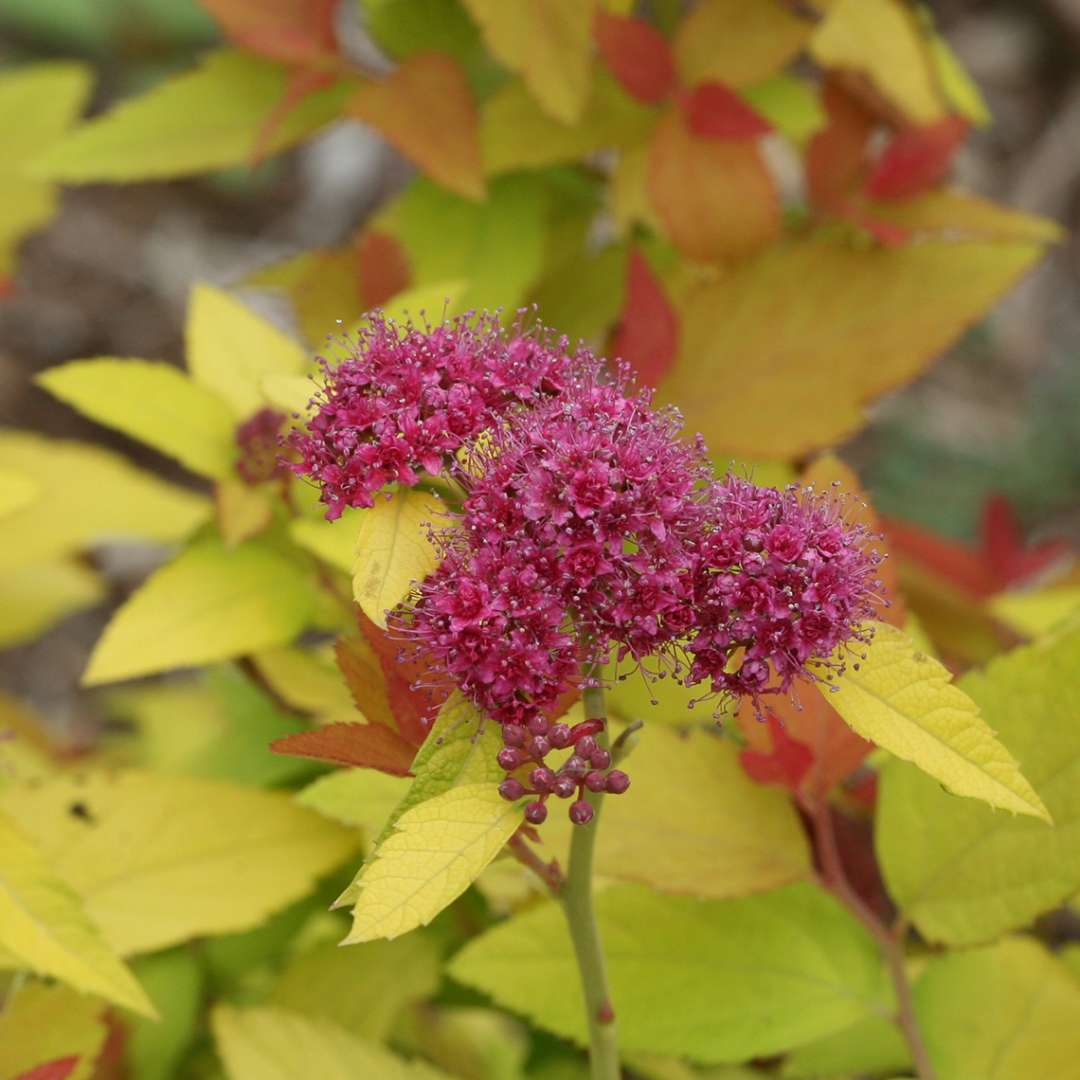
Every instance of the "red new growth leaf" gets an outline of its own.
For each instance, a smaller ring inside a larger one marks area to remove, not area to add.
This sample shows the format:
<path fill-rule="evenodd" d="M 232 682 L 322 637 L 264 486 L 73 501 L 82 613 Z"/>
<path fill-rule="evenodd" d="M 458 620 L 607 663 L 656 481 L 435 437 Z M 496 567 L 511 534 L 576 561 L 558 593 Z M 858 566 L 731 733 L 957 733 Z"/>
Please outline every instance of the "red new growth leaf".
<path fill-rule="evenodd" d="M 611 344 L 611 353 L 629 362 L 641 384 L 656 387 L 677 357 L 679 328 L 677 315 L 645 257 L 635 249 L 629 257 L 626 298 L 617 329 Z"/>
<path fill-rule="evenodd" d="M 947 173 L 957 148 L 966 136 L 969 126 L 968 121 L 959 117 L 949 117 L 928 126 L 908 128 L 897 133 L 885 149 L 867 183 L 867 192 L 874 199 L 900 199 L 912 197 L 928 190 L 940 181 Z"/>
<path fill-rule="evenodd" d="M 395 776 L 408 776 L 417 748 L 388 727 L 374 723 L 367 724 L 342 722 L 335 723 L 285 736 L 272 742 L 269 747 L 274 753 L 310 758 L 342 765 L 370 768 Z"/>
<path fill-rule="evenodd" d="M 753 139 L 767 134 L 773 130 L 771 125 L 732 90 L 718 82 L 703 82 L 681 96 L 681 103 L 689 129 L 696 135 L 726 139 Z"/>
<path fill-rule="evenodd" d="M 797 791 L 814 761 L 814 755 L 806 746 L 790 737 L 780 722 L 770 713 L 767 718 L 768 727 L 772 740 L 772 749 L 768 753 L 759 750 L 747 749 L 741 752 L 740 759 L 745 772 L 758 784 L 778 784 Z"/>
<path fill-rule="evenodd" d="M 71 1055 L 38 1065 L 18 1075 L 13 1080 L 66 1080 L 73 1072 L 80 1060 L 78 1055 Z"/>
<path fill-rule="evenodd" d="M 238 45 L 260 55 L 293 64 L 309 64 L 333 57 L 338 53 L 333 18 L 339 0 L 201 0 L 202 4 L 218 22 L 226 36 Z"/>
<path fill-rule="evenodd" d="M 594 23 L 594 35 L 599 50 L 605 62 L 617 79 L 630 95 L 645 103 L 658 103 L 667 97 L 674 88 L 676 76 L 673 57 L 667 40 L 661 32 L 644 20 L 632 17 L 617 16 L 600 8 Z"/>
<path fill-rule="evenodd" d="M 367 229 L 358 238 L 355 250 L 356 255 L 358 292 L 361 309 L 368 310 L 381 306 L 394 296 L 408 287 L 411 281 L 411 271 L 406 252 L 396 238 L 389 233 L 375 229 Z"/>

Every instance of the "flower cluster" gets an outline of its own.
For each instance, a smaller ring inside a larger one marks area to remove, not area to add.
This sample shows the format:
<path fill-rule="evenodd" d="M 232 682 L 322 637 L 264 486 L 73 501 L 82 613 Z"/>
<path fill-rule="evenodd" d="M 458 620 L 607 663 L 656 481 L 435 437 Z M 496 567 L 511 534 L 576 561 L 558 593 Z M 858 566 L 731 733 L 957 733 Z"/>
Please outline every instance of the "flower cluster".
<path fill-rule="evenodd" d="M 239 451 L 236 466 L 237 473 L 246 484 L 254 486 L 282 474 L 289 475 L 280 456 L 280 433 L 286 418 L 284 414 L 271 408 L 263 408 L 237 426 L 235 439 Z"/>
<path fill-rule="evenodd" d="M 568 360 L 565 341 L 552 340 L 541 329 L 525 330 L 522 316 L 508 333 L 494 315 L 469 315 L 424 328 L 398 323 L 375 313 L 358 333 L 349 357 L 335 368 L 323 360 L 324 385 L 312 403 L 316 410 L 306 432 L 294 432 L 289 442 L 300 458 L 291 468 L 319 485 L 329 520 L 339 517 L 345 507 L 372 507 L 374 495 L 389 484 L 416 485 L 421 471 L 434 475 L 454 464 L 454 455 L 465 442 L 492 426 L 507 410 L 532 404 L 560 391 L 562 374 Z"/>

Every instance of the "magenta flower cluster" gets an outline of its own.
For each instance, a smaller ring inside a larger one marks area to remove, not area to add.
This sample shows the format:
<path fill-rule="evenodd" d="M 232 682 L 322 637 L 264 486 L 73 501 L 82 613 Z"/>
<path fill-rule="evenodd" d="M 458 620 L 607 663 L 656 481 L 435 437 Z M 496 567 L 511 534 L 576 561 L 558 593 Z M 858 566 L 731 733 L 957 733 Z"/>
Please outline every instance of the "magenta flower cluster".
<path fill-rule="evenodd" d="M 567 362 L 565 342 L 549 340 L 540 329 L 525 330 L 520 323 L 506 334 L 495 315 L 466 316 L 423 329 L 374 314 L 356 336 L 349 358 L 334 368 L 322 360 L 324 384 L 313 402 L 316 411 L 306 430 L 292 434 L 288 443 L 300 458 L 291 468 L 319 485 L 328 520 L 338 518 L 346 507 L 372 507 L 375 493 L 392 484 L 415 486 L 422 471 L 434 476 L 453 465 L 454 454 L 470 439 L 494 425 L 509 409 L 524 407 L 561 390 L 561 373 Z"/>
<path fill-rule="evenodd" d="M 837 646 L 864 638 L 859 624 L 871 616 L 879 558 L 864 527 L 846 522 L 844 505 L 829 494 L 762 488 L 734 476 L 715 482 L 703 444 L 682 439 L 677 412 L 659 409 L 621 373 L 581 349 L 573 354 L 544 332 L 505 334 L 486 316 L 421 331 L 375 320 L 359 353 L 327 376 L 325 395 L 309 433 L 293 443 L 304 459 L 296 468 L 320 483 L 332 517 L 345 505 L 365 505 L 387 483 L 415 484 L 418 470 L 450 472 L 465 493 L 453 525 L 436 535 L 442 563 L 392 617 L 392 625 L 431 666 L 502 727 L 503 796 L 514 801 L 531 793 L 526 819 L 542 823 L 550 798 L 571 799 L 570 819 L 583 824 L 593 816 L 586 791 L 621 793 L 630 782 L 598 740 L 604 721 L 558 722 L 555 715 L 573 690 L 599 684 L 606 664 L 647 670 L 646 661 L 688 686 L 703 685 L 702 698 L 749 696 L 758 709 L 765 694 L 788 693 L 795 678 L 827 678 Z"/>

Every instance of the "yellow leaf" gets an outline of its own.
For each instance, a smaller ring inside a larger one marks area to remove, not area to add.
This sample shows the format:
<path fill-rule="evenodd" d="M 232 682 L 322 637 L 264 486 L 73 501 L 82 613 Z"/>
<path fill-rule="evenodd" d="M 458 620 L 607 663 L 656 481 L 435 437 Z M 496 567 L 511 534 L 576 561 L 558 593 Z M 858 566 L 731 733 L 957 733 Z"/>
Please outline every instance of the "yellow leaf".
<path fill-rule="evenodd" d="M 17 1078 L 38 1066 L 73 1056 L 79 1059 L 73 1071 L 66 1075 L 66 1080 L 84 1080 L 91 1075 L 95 1061 L 108 1033 L 104 1017 L 104 1002 L 78 993 L 64 986 L 34 983 L 22 988 L 7 1000 L 0 1014 L 0 1078 Z"/>
<path fill-rule="evenodd" d="M 386 613 L 396 607 L 408 594 L 414 583 L 420 582 L 439 565 L 438 554 L 427 538 L 427 529 L 432 526 L 438 527 L 445 508 L 441 500 L 432 494 L 414 489 L 402 489 L 389 499 L 378 498 L 374 507 L 364 512 L 356 539 L 356 556 L 353 566 L 354 598 L 366 615 L 379 626 L 386 627 Z"/>
<path fill-rule="evenodd" d="M 949 242 L 938 238 L 891 250 L 856 247 L 834 233 L 819 232 L 773 245 L 717 279 L 689 291 L 683 304 L 680 360 L 660 388 L 662 397 L 681 406 L 688 430 L 704 432 L 714 456 L 731 454 L 753 458 L 794 458 L 842 440 L 863 424 L 862 403 L 914 377 L 1008 289 L 1044 252 L 1041 243 L 1021 239 L 998 242 Z M 739 409 L 733 409 L 711 390 L 718 385 L 738 385 Z"/>
<path fill-rule="evenodd" d="M 269 493 L 233 477 L 226 477 L 215 484 L 215 499 L 219 532 L 227 548 L 233 548 L 260 533 L 269 525 L 273 517 L 273 505 Z"/>
<path fill-rule="evenodd" d="M 203 497 L 167 483 L 130 465 L 119 455 L 91 445 L 53 439 L 32 433 L 0 431 L 0 465 L 23 472 L 38 488 L 41 496 L 29 505 L 4 517 L 0 566 L 13 568 L 35 564 L 108 539 L 135 538 L 171 542 L 183 538 L 210 514 L 210 503 Z"/>
<path fill-rule="evenodd" d="M 351 575 L 355 560 L 356 528 L 350 528 L 350 520 L 354 520 L 354 514 L 363 520 L 364 511 L 360 510 L 351 514 L 346 511 L 341 520 L 333 522 L 303 518 L 296 519 L 289 523 L 289 533 L 293 541 L 333 567 Z"/>
<path fill-rule="evenodd" d="M 72 560 L 59 560 L 36 565 L 24 566 L 12 571 L 0 571 L 0 648 L 4 648 L 36 637 L 55 623 L 75 612 L 99 603 L 107 593 L 99 576 L 87 566 Z"/>
<path fill-rule="evenodd" d="M 1026 637 L 1036 638 L 1048 633 L 1080 611 L 1080 582 L 1069 584 L 1058 584 L 1035 590 L 1006 592 L 993 597 L 987 605 L 993 615 L 1015 631 Z"/>
<path fill-rule="evenodd" d="M 379 308 L 388 319 L 404 322 L 414 319 L 422 320 L 424 316 L 433 321 L 439 321 L 445 317 L 450 317 L 460 312 L 460 302 L 469 287 L 469 282 L 465 280 L 446 280 L 407 289 L 397 294 Z"/>
<path fill-rule="evenodd" d="M 392 813 L 406 795 L 411 782 L 408 777 L 393 776 L 370 769 L 353 768 L 335 771 L 318 779 L 299 792 L 296 797 L 300 803 L 340 823 L 362 829 L 366 840 L 371 843 L 381 834 Z"/>
<path fill-rule="evenodd" d="M 445 1074 L 421 1062 L 407 1062 L 383 1047 L 352 1034 L 330 1021 L 303 1016 L 285 1009 L 270 1007 L 240 1009 L 220 1004 L 212 1011 L 211 1020 L 215 1040 L 229 1080 L 295 1080 L 299 1077 L 311 1077 L 320 1080 L 450 1080 Z"/>
<path fill-rule="evenodd" d="M 204 284 L 195 286 L 192 292 L 186 327 L 187 365 L 193 379 L 226 401 L 237 419 L 246 419 L 266 404 L 261 382 L 268 376 L 299 376 L 307 366 L 306 352 L 297 343 L 225 291 Z"/>
<path fill-rule="evenodd" d="M 479 26 L 489 50 L 506 67 L 522 76 L 533 97 L 550 116 L 566 124 L 573 124 L 579 119 L 588 93 L 592 39 L 593 0 L 464 0 L 464 5 Z"/>
<path fill-rule="evenodd" d="M 943 93 L 953 109 L 979 127 L 986 127 L 992 122 L 993 118 L 978 86 L 965 69 L 946 40 L 934 28 L 932 16 L 928 8 L 921 6 L 916 10 L 923 25 L 925 39 L 933 69 Z"/>
<path fill-rule="evenodd" d="M 22 509 L 31 504 L 42 494 L 39 486 L 27 476 L 17 471 L 4 468 L 0 470 L 0 517 Z"/>
<path fill-rule="evenodd" d="M 810 52 L 816 61 L 825 67 L 856 71 L 865 76 L 914 124 L 931 124 L 947 114 L 926 43 L 919 31 L 916 18 L 902 0 L 835 0 L 810 40 Z"/>
<path fill-rule="evenodd" d="M 268 403 L 289 413 L 302 416 L 308 412 L 310 403 L 317 389 L 310 376 L 290 375 L 267 375 L 260 381 L 260 388 L 263 396 Z"/>
<path fill-rule="evenodd" d="M 910 199 L 870 202 L 866 206 L 873 217 L 898 225 L 918 238 L 944 235 L 951 239 L 970 239 L 1030 242 L 1048 244 L 1062 241 L 1066 231 L 1057 223 L 1049 219 L 1034 216 L 962 191 L 943 188 Z"/>
<path fill-rule="evenodd" d="M 25 234 L 46 222 L 52 215 L 56 201 L 55 187 L 25 175 L 24 166 L 55 142 L 76 117 L 89 90 L 90 72 L 84 65 L 70 63 L 42 63 L 6 71 L 0 77 L 0 127 L 4 132 L 4 152 L 0 170 L 0 279 L 11 273 L 15 248 Z"/>
<path fill-rule="evenodd" d="M 87 686 L 179 667 L 200 664 L 287 643 L 302 629 L 311 611 L 311 589 L 307 574 L 286 556 L 256 539 L 229 551 L 218 538 L 210 536 L 198 541 L 157 572 L 118 610 L 94 649 L 82 681 Z"/>
<path fill-rule="evenodd" d="M 399 936 L 427 923 L 460 896 L 492 860 L 522 822 L 521 808 L 502 799 L 495 784 L 486 783 L 457 786 L 414 807 L 398 818 L 394 832 L 383 842 L 358 879 L 359 895 L 353 910 L 353 926 L 343 945 Z"/>
<path fill-rule="evenodd" d="M 813 23 L 792 13 L 780 0 L 758 0 L 750 4 L 742 0 L 702 0 L 680 23 L 673 42 L 677 68 L 684 84 L 690 86 L 705 80 L 714 80 L 737 86 L 744 86 L 775 74 L 800 51 L 813 30 Z"/>
<path fill-rule="evenodd" d="M 70 774 L 36 785 L 11 788 L 0 795 L 0 806 L 39 847 L 58 876 L 83 899 L 86 911 L 111 946 L 122 955 L 154 951 L 197 936 L 247 930 L 260 924 L 267 916 L 308 893 L 317 878 L 335 867 L 357 847 L 357 835 L 296 804 L 290 795 L 216 781 L 129 770 Z M 70 811 L 75 803 L 81 807 L 79 816 Z"/>
<path fill-rule="evenodd" d="M 50 369 L 37 376 L 35 381 L 61 400 L 91 418 L 143 442 L 176 459 L 195 472 L 217 479 L 229 473 L 235 456 L 234 419 L 222 400 L 168 364 L 134 359 L 100 358 L 74 361 Z"/>
<path fill-rule="evenodd" d="M 127 181 L 181 176 L 250 163 L 261 131 L 284 96 L 290 75 L 287 67 L 243 51 L 224 49 L 209 54 L 198 68 L 168 79 L 141 96 L 123 101 L 106 114 L 83 125 L 36 160 L 32 172 L 41 178 L 64 182 Z M 303 97 L 272 130 L 265 149 L 272 154 L 287 148 L 338 117 L 349 85 L 340 83 Z"/>
<path fill-rule="evenodd" d="M 63 879 L 62 870 L 44 853 L 7 817 L 0 814 L 0 944 L 26 966 L 40 974 L 58 978 L 83 991 L 93 992 L 111 1001 L 147 1015 L 154 1015 L 153 1006 L 127 967 L 111 950 L 75 893 Z"/>
<path fill-rule="evenodd" d="M 858 734 L 931 775 L 953 794 L 979 799 L 990 805 L 1052 822 L 1048 809 L 1019 770 L 1019 765 L 982 718 L 975 702 L 952 682 L 948 671 L 936 660 L 918 651 L 903 631 L 883 623 L 874 623 L 874 637 L 863 660 L 846 657 L 847 670 L 831 684 L 837 689 L 826 697 L 847 724 Z"/>
<path fill-rule="evenodd" d="M 357 720 L 356 708 L 342 675 L 335 663 L 332 646 L 313 650 L 292 647 L 271 649 L 260 652 L 252 658 L 262 677 L 277 696 L 291 706 L 303 711 L 341 719 Z"/>

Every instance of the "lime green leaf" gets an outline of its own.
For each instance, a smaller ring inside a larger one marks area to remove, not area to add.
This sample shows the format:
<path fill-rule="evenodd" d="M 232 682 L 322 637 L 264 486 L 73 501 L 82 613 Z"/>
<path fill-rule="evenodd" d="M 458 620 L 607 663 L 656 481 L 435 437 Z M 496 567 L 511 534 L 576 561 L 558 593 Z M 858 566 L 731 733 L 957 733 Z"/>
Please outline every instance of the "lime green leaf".
<path fill-rule="evenodd" d="M 827 699 L 853 731 L 902 759 L 914 763 L 953 793 L 982 800 L 993 806 L 1051 821 L 1049 812 L 1020 770 L 1017 762 L 980 715 L 978 707 L 964 691 L 952 684 L 949 672 L 938 661 L 919 651 L 903 631 L 883 623 L 874 623 L 874 637 L 863 659 L 852 663 L 848 657 L 847 670 L 831 684 L 836 690 Z"/>
<path fill-rule="evenodd" d="M 358 879 L 359 896 L 353 909 L 353 927 L 343 943 L 348 944 L 398 936 L 427 923 L 465 891 L 493 859 L 521 823 L 521 808 L 504 800 L 494 784 L 475 784 L 455 787 L 410 809 L 397 820 L 392 834 L 382 842 Z"/>
<path fill-rule="evenodd" d="M 393 776 L 371 769 L 343 769 L 319 778 L 298 793 L 297 798 L 300 803 L 336 821 L 362 829 L 365 837 L 372 841 L 380 835 L 392 813 L 406 795 L 410 784 L 409 778 Z"/>
<path fill-rule="evenodd" d="M 449 1080 L 445 1074 L 420 1062 L 407 1062 L 378 1045 L 351 1034 L 332 1022 L 302 1016 L 284 1009 L 267 1007 L 241 1009 L 220 1005 L 212 1012 L 211 1021 L 215 1038 L 229 1080 L 294 1080 L 302 1076 L 317 1077 L 321 1080 L 356 1080 L 361 1077 L 376 1077 L 380 1080 Z"/>
<path fill-rule="evenodd" d="M 1037 589 L 1002 593 L 992 598 L 988 604 L 990 612 L 1012 629 L 1026 637 L 1037 638 L 1052 631 L 1080 611 L 1080 584 L 1059 584 Z"/>
<path fill-rule="evenodd" d="M 890 893 L 927 939 L 961 945 L 985 941 L 1005 931 L 1028 924 L 1038 913 L 1051 909 L 1080 888 L 1080 730 L 1074 720 L 1080 713 L 1080 627 L 1076 625 L 1042 642 L 1016 650 L 994 661 L 984 672 L 966 675 L 960 685 L 982 709 L 987 721 L 1022 759 L 1025 770 L 1055 819 L 1053 830 L 1036 821 L 996 813 L 976 802 L 951 798 L 935 782 L 900 762 L 890 762 L 882 772 L 876 845 Z"/>
<path fill-rule="evenodd" d="M 0 1077 L 17 1078 L 38 1066 L 75 1055 L 80 1060 L 66 1080 L 86 1080 L 93 1071 L 93 1066 L 108 1032 L 104 1018 L 104 1004 L 101 1000 L 78 993 L 64 986 L 32 983 L 5 1001 L 5 1007 L 0 1013 Z"/>
<path fill-rule="evenodd" d="M 138 959 L 133 965 L 140 980 L 150 997 L 159 1015 L 160 1020 L 127 1019 L 124 1055 L 131 1076 L 143 1080 L 170 1080 L 179 1074 L 178 1066 L 185 1053 L 196 1038 L 202 1000 L 203 972 L 200 961 L 191 949 L 179 948 Z"/>
<path fill-rule="evenodd" d="M 891 1018 L 871 1016 L 848 1028 L 795 1050 L 786 1060 L 781 1076 L 795 1080 L 815 1080 L 852 1075 L 894 1076 L 912 1065 L 910 1051 L 897 1025 Z"/>
<path fill-rule="evenodd" d="M 125 101 L 103 116 L 86 123 L 35 161 L 34 175 L 61 182 L 131 181 L 184 176 L 251 162 L 259 135 L 285 93 L 290 76 L 286 66 L 244 52 L 225 49 L 209 54 L 199 68 L 169 79 L 138 98 Z M 271 153 L 287 148 L 336 118 L 349 88 L 345 83 L 306 96 L 273 128 L 265 147 Z"/>
<path fill-rule="evenodd" d="M 463 4 L 478 24 L 490 52 L 509 69 L 521 75 L 531 94 L 548 115 L 566 124 L 576 123 L 581 115 L 588 92 L 592 43 L 593 0 L 463 0 Z"/>
<path fill-rule="evenodd" d="M 266 916 L 309 892 L 317 877 L 335 867 L 356 848 L 357 835 L 296 804 L 290 795 L 208 780 L 131 771 L 68 774 L 35 786 L 19 785 L 0 794 L 0 806 L 39 847 L 57 875 L 82 897 L 88 914 L 114 949 L 122 955 L 156 950 L 197 936 L 248 929 L 259 924 Z M 81 806 L 81 815 L 71 813 L 73 803 Z"/>
<path fill-rule="evenodd" d="M 107 539 L 134 537 L 160 541 L 175 541 L 184 537 L 209 515 L 211 507 L 207 499 L 161 481 L 151 474 L 133 467 L 119 455 L 91 445 L 52 439 L 29 433 L 7 431 L 0 434 L 0 464 L 19 469 L 36 484 L 41 494 L 34 502 L 6 516 L 2 524 L 4 538 L 0 550 L 0 565 L 12 568 L 35 564 Z"/>
<path fill-rule="evenodd" d="M 725 1063 L 774 1054 L 844 1028 L 888 1004 L 876 948 L 868 933 L 827 894 L 806 883 L 747 898 L 715 901 L 661 895 L 633 885 L 607 889 L 596 898 L 621 1046 L 626 1052 L 670 1054 L 705 1063 Z M 551 902 L 512 919 L 467 944 L 450 963 L 452 977 L 492 996 L 499 1005 L 523 1014 L 544 1028 L 582 1043 L 585 1036 L 584 1009 L 562 910 Z"/>
<path fill-rule="evenodd" d="M 197 285 L 192 293 L 186 328 L 187 364 L 193 379 L 228 403 L 237 418 L 245 419 L 266 404 L 261 381 L 272 376 L 299 376 L 307 366 L 307 355 L 298 344 L 226 292 L 208 285 Z M 305 379 L 306 393 L 305 402 L 311 395 L 311 384 Z"/>
<path fill-rule="evenodd" d="M 992 121 L 992 115 L 975 81 L 965 69 L 947 41 L 934 28 L 932 16 L 928 8 L 921 6 L 916 11 L 923 25 L 923 35 L 934 73 L 946 98 L 953 109 L 979 127 L 987 127 Z"/>
<path fill-rule="evenodd" d="M 741 93 L 748 103 L 780 131 L 798 145 L 804 145 L 810 137 L 826 125 L 826 116 L 815 89 L 804 80 L 794 75 L 783 73 L 744 88 Z"/>
<path fill-rule="evenodd" d="M 525 1065 L 531 1050 L 529 1034 L 522 1024 L 500 1012 L 482 1007 L 452 1007 L 430 1004 L 424 1009 L 415 1011 L 406 1018 L 411 1022 L 409 1033 L 410 1046 L 414 1044 L 429 1059 L 455 1076 L 472 1077 L 476 1080 L 520 1080 L 527 1075 L 530 1080 L 536 1080 L 536 1073 L 530 1069 L 526 1074 Z"/>
<path fill-rule="evenodd" d="M 1080 1076 L 1080 982 L 1038 943 L 1031 939 L 1011 938 L 989 947 L 951 954 L 932 961 L 914 992 L 918 1020 L 938 1080 L 1033 1080 L 1037 1079 L 1078 1080 Z"/>
<path fill-rule="evenodd" d="M 462 279 L 453 279 L 412 287 L 397 294 L 391 299 L 381 305 L 380 309 L 388 319 L 404 322 L 425 316 L 435 321 L 464 311 L 463 300 L 469 287 L 469 281 Z"/>
<path fill-rule="evenodd" d="M 153 1007 L 132 974 L 104 941 L 100 930 L 91 921 L 78 897 L 62 879 L 62 871 L 35 844 L 12 820 L 0 815 L 0 944 L 33 971 L 62 980 L 83 991 L 89 991 L 144 1014 L 153 1015 Z"/>
<path fill-rule="evenodd" d="M 353 579 L 354 598 L 366 615 L 379 626 L 386 627 L 386 614 L 403 601 L 413 587 L 438 567 L 438 553 L 428 540 L 427 529 L 440 524 L 445 511 L 442 501 L 433 494 L 415 489 L 402 489 L 389 499 L 379 497 L 373 507 L 364 512 L 356 539 Z"/>
<path fill-rule="evenodd" d="M 291 559 L 255 539 L 229 551 L 217 537 L 205 537 L 155 573 L 116 613 L 93 652 L 83 682 L 92 685 L 169 669 L 224 659 L 289 642 L 304 626 L 311 609 L 311 590 L 307 575 Z"/>
<path fill-rule="evenodd" d="M 25 234 L 48 221 L 55 209 L 56 195 L 54 187 L 24 174 L 24 165 L 52 146 L 76 117 L 89 89 L 90 73 L 84 66 L 72 63 L 48 63 L 23 67 L 0 75 L 0 127 L 4 132 L 4 153 L 0 171 L 0 279 L 10 274 L 14 261 L 14 249 Z"/>
<path fill-rule="evenodd" d="M 0 571 L 0 648 L 4 648 L 36 637 L 55 623 L 75 612 L 99 603 L 105 597 L 105 587 L 99 576 L 86 566 L 71 560 L 59 560 L 36 565 L 25 566 L 13 571 Z"/>
<path fill-rule="evenodd" d="M 235 455 L 234 420 L 225 402 L 166 363 L 129 359 L 101 358 L 75 361 L 47 370 L 35 380 L 56 397 L 91 418 L 143 442 L 176 459 L 197 473 L 216 479 L 230 472 Z"/>
<path fill-rule="evenodd" d="M 394 941 L 374 941 L 344 950 L 333 942 L 324 942 L 296 956 L 287 963 L 272 991 L 270 1003 L 310 1016 L 334 1021 L 352 1033 L 376 1041 L 384 1041 L 404 1008 L 433 996 L 439 985 L 441 953 L 438 943 L 431 935 L 411 934 Z"/>

